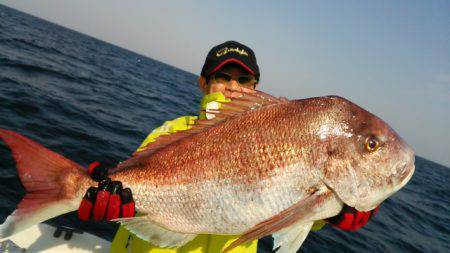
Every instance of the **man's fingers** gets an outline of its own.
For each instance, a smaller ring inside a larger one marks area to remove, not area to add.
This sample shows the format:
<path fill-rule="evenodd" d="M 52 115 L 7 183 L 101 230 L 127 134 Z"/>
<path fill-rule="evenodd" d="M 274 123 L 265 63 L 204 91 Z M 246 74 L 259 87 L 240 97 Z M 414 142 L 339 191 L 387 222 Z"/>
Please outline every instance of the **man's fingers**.
<path fill-rule="evenodd" d="M 95 200 L 96 200 L 97 191 L 97 187 L 90 187 L 86 192 L 86 193 L 81 202 L 77 212 L 79 219 L 85 221 L 89 220 L 91 215 Z"/>
<path fill-rule="evenodd" d="M 122 183 L 118 181 L 113 181 L 107 176 L 108 170 L 100 162 L 92 162 L 88 168 L 88 172 L 92 179 L 99 182 L 98 187 L 90 187 L 87 191 L 80 204 L 78 211 L 78 217 L 82 220 L 89 220 L 91 219 L 99 221 L 116 219 L 122 217 L 133 217 L 135 214 L 135 203 L 133 199 L 131 191 L 129 188 L 123 189 Z"/>
<path fill-rule="evenodd" d="M 99 185 L 94 207 L 93 212 L 93 219 L 99 221 L 104 219 L 106 211 L 111 193 L 110 194 L 111 184 L 111 180 L 108 178 L 102 181 L 101 181 Z"/>
<path fill-rule="evenodd" d="M 134 200 L 132 196 L 132 193 L 130 188 L 126 188 L 122 190 L 120 194 L 122 206 L 122 212 L 121 216 L 125 218 L 128 217 L 134 217 L 135 213 L 135 204 Z"/>
<path fill-rule="evenodd" d="M 106 215 L 106 220 L 110 220 L 119 218 L 121 209 L 121 199 L 120 194 L 122 190 L 122 183 L 118 181 L 114 181 L 112 182 L 111 183 L 111 188 L 110 186 L 111 194 L 109 200 L 109 202 Z"/>
<path fill-rule="evenodd" d="M 367 212 L 359 212 L 356 217 L 354 222 L 353 229 L 354 230 L 356 230 L 360 228 L 366 224 L 369 220 L 371 216 L 371 211 Z"/>

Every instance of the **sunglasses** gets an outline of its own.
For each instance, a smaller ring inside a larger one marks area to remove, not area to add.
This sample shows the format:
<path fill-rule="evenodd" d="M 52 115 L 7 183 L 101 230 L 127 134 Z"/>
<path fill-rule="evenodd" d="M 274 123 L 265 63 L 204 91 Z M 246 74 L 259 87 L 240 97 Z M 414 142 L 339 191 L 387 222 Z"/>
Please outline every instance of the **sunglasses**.
<path fill-rule="evenodd" d="M 220 82 L 228 82 L 233 79 L 234 80 L 235 80 L 240 84 L 244 86 L 248 86 L 253 85 L 256 83 L 256 80 L 254 76 L 252 75 L 242 75 L 236 78 L 234 78 L 230 75 L 226 73 L 221 72 L 217 72 L 212 75 L 212 77 L 215 81 Z"/>

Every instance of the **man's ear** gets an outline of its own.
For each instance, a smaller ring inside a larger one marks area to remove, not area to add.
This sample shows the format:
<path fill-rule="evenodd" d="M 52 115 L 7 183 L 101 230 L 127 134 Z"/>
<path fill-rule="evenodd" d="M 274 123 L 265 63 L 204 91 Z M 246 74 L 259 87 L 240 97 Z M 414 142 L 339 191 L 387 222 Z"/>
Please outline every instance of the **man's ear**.
<path fill-rule="evenodd" d="M 207 92 L 207 87 L 208 85 L 205 77 L 204 76 L 200 76 L 198 80 L 199 88 L 204 92 L 202 93 L 207 94 L 208 90 Z"/>

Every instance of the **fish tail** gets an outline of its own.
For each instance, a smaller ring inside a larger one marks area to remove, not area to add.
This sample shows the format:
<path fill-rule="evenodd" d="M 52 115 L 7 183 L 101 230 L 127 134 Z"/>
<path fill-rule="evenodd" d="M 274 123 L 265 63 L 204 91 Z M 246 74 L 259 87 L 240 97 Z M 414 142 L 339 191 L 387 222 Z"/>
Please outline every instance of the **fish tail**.
<path fill-rule="evenodd" d="M 67 175 L 72 176 L 72 179 L 80 179 L 80 177 L 85 177 L 82 166 L 70 160 L 15 132 L 3 129 L 0 129 L 0 137 L 10 148 L 13 156 L 15 160 L 19 177 L 25 189 L 26 193 L 24 197 L 18 205 L 17 209 L 0 225 L 0 238 L 5 238 L 41 222 L 68 212 L 76 210 L 80 201 L 76 198 L 75 187 L 71 189 L 67 185 Z"/>

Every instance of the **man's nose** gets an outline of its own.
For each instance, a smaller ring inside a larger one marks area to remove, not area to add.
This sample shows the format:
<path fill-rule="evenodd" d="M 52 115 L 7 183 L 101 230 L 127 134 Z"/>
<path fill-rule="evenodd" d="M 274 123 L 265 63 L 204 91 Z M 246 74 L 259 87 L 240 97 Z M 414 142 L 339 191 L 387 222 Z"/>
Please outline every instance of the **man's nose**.
<path fill-rule="evenodd" d="M 236 80 L 232 79 L 228 82 L 228 86 L 232 89 L 236 89 L 239 88 L 239 84 Z"/>

